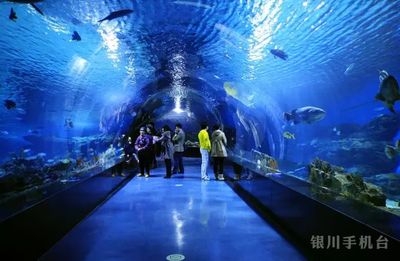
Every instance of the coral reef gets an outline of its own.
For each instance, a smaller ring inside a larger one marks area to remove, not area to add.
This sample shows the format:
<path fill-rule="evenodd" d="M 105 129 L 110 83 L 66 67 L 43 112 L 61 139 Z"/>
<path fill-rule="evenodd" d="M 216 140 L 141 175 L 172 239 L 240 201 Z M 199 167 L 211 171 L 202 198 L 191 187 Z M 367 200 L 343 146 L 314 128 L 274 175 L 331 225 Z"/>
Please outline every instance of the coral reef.
<path fill-rule="evenodd" d="M 365 203 L 372 204 L 376 206 L 385 206 L 386 202 L 386 197 L 381 188 L 373 184 L 365 182 L 362 177 L 354 173 L 345 173 L 344 168 L 340 167 L 334 166 L 327 162 L 317 158 L 308 166 L 309 174 L 309 181 L 323 187 L 325 187 L 344 196 L 350 197 L 356 199 Z"/>
<path fill-rule="evenodd" d="M 41 153 L 35 156 L 27 157 L 13 157 L 0 166 L 0 194 L 3 199 L 23 191 L 29 190 L 36 187 L 37 188 L 56 181 L 65 182 L 73 180 L 78 181 L 84 176 L 87 171 L 99 166 L 103 169 L 110 167 L 117 161 L 115 152 L 106 151 L 99 156 L 97 161 L 85 161 L 81 159 L 76 160 L 69 158 L 45 161 L 45 156 Z"/>
<path fill-rule="evenodd" d="M 6 193 L 22 191 L 30 188 L 54 181 L 65 175 L 73 163 L 69 160 L 61 160 L 56 162 L 51 165 L 45 164 L 45 158 L 39 154 L 36 156 L 25 158 L 19 157 L 13 158 L 2 165 L 1 168 L 4 174 L 0 178 L 0 188 L 1 194 Z"/>
<path fill-rule="evenodd" d="M 390 198 L 397 201 L 400 201 L 400 174 L 396 173 L 388 173 L 386 174 L 380 174 L 368 177 L 365 178 L 365 180 L 378 186 L 382 188 L 383 192 Z"/>

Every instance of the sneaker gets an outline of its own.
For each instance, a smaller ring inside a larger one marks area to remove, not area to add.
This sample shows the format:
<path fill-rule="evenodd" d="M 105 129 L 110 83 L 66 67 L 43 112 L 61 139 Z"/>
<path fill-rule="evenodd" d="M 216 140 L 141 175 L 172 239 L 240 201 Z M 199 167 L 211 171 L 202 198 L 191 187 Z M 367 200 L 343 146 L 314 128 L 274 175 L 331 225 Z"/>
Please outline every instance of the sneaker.
<path fill-rule="evenodd" d="M 167 179 L 171 178 L 172 177 L 167 175 L 162 178 Z"/>
<path fill-rule="evenodd" d="M 145 175 L 141 173 L 140 173 L 136 176 L 140 177 Z"/>
<path fill-rule="evenodd" d="M 126 173 L 124 173 L 119 174 L 123 177 L 127 176 L 124 174 Z"/>
<path fill-rule="evenodd" d="M 207 176 L 205 176 L 201 178 L 203 179 L 201 180 L 205 181 L 209 181 L 211 179 Z"/>
<path fill-rule="evenodd" d="M 219 174 L 218 176 L 218 180 L 223 181 L 225 180 L 223 174 Z"/>
<path fill-rule="evenodd" d="M 146 179 L 147 178 L 151 175 L 147 173 L 145 175 Z"/>

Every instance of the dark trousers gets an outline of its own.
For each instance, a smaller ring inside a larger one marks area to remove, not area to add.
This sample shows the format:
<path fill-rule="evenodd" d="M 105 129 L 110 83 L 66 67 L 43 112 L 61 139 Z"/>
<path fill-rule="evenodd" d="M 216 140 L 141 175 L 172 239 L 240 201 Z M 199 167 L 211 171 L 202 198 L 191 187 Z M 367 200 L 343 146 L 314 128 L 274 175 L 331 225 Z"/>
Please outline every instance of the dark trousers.
<path fill-rule="evenodd" d="M 146 169 L 146 173 L 150 174 L 150 167 L 151 159 L 150 161 L 149 156 L 147 152 L 148 151 L 142 150 L 141 149 L 138 153 L 139 163 L 140 171 L 144 176 L 144 172 Z"/>
<path fill-rule="evenodd" d="M 216 178 L 218 175 L 219 174 L 223 174 L 223 167 L 224 157 L 213 157 L 214 165 L 214 174 Z"/>
<path fill-rule="evenodd" d="M 124 160 L 117 164 L 118 165 L 113 166 L 111 170 L 112 174 L 117 175 L 121 175 L 123 171 L 129 171 L 132 167 L 133 164 L 132 163 L 133 159 L 131 158 L 125 158 Z"/>
<path fill-rule="evenodd" d="M 157 163 L 155 150 L 155 146 L 154 144 L 150 150 L 149 148 L 148 154 L 150 162 L 150 166 L 151 168 L 155 168 L 157 167 Z"/>
<path fill-rule="evenodd" d="M 133 160 L 134 159 L 125 157 L 124 160 L 119 163 L 115 165 L 111 168 L 111 172 L 112 174 L 121 175 L 124 170 L 127 171 L 132 167 L 132 162 Z"/>
<path fill-rule="evenodd" d="M 155 152 L 154 150 L 152 157 L 152 164 L 153 168 L 157 168 L 157 161 Z"/>
<path fill-rule="evenodd" d="M 115 174 L 117 175 L 121 175 L 123 167 L 123 162 L 122 162 L 118 164 L 113 166 L 111 169 L 111 172 L 114 176 Z"/>
<path fill-rule="evenodd" d="M 171 177 L 171 159 L 165 159 L 166 172 L 166 176 L 169 177 Z"/>
<path fill-rule="evenodd" d="M 174 173 L 178 172 L 180 173 L 184 173 L 183 158 L 183 152 L 174 152 L 174 166 L 173 171 Z"/>

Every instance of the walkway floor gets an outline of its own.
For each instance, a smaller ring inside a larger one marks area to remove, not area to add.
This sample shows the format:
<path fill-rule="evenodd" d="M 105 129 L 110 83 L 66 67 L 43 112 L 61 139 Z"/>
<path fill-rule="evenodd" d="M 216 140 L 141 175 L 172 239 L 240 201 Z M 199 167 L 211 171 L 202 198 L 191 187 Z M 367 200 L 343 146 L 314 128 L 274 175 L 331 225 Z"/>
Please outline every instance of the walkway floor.
<path fill-rule="evenodd" d="M 167 260 L 167 255 L 178 254 L 185 256 L 185 260 L 205 260 L 209 261 L 220 260 L 244 260 L 248 261 L 265 260 L 301 260 L 305 259 L 298 250 L 287 241 L 240 199 L 225 182 L 205 181 L 200 181 L 200 161 L 186 158 L 185 174 L 174 175 L 172 179 L 163 179 L 164 173 L 163 167 L 154 170 L 150 178 L 138 177 L 134 178 L 103 205 L 80 223 L 45 255 L 42 260 L 161 260 Z"/>

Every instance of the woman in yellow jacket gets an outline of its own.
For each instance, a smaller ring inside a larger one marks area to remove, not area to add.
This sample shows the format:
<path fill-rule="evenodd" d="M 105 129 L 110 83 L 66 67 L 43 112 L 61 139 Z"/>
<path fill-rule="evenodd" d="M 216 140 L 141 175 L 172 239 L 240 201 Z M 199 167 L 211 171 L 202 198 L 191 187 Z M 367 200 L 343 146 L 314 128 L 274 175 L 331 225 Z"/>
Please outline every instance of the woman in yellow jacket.
<path fill-rule="evenodd" d="M 201 179 L 206 181 L 211 179 L 210 178 L 207 174 L 207 170 L 209 158 L 209 153 L 211 149 L 211 143 L 210 141 L 208 131 L 207 133 L 208 128 L 207 124 L 202 124 L 201 126 L 201 130 L 198 135 L 199 143 L 200 147 L 200 151 L 202 159 L 201 168 Z"/>

